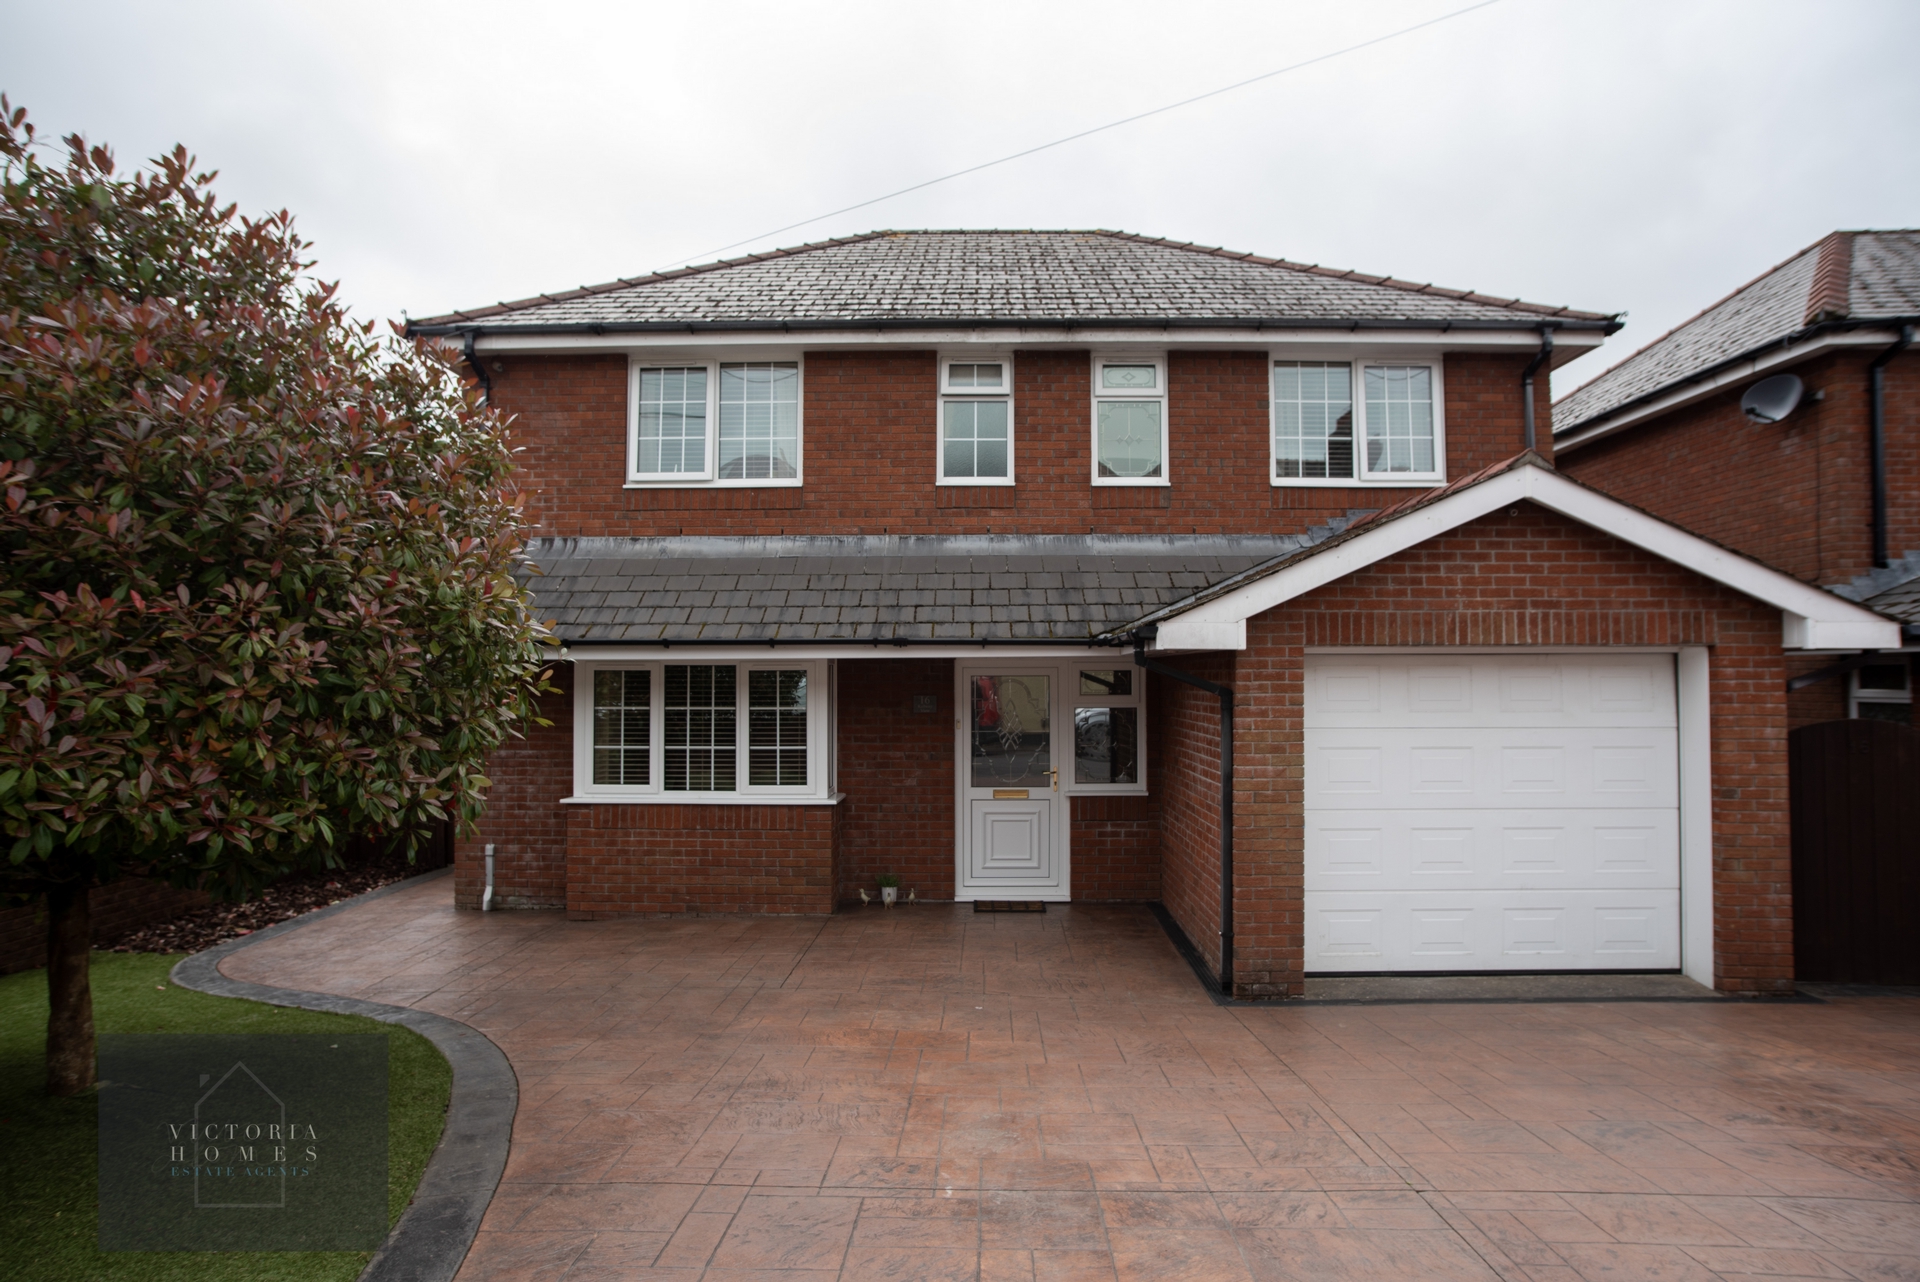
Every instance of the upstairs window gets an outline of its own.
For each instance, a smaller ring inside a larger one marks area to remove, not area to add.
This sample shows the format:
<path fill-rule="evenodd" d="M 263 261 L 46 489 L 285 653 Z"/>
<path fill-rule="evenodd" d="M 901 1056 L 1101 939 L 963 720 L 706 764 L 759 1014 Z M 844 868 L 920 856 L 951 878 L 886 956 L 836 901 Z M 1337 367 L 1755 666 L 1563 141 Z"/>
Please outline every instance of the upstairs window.
<path fill-rule="evenodd" d="M 629 484 L 797 484 L 801 478 L 800 368 L 797 361 L 669 365 L 634 364 L 630 382 Z"/>
<path fill-rule="evenodd" d="M 1167 485 L 1167 422 L 1164 360 L 1157 357 L 1114 356 L 1094 358 L 1093 483 L 1111 485 Z"/>
<path fill-rule="evenodd" d="M 1274 361 L 1272 383 L 1272 478 L 1275 484 L 1402 484 L 1444 480 L 1444 452 L 1438 398 L 1438 367 L 1431 364 L 1360 364 L 1360 388 L 1354 388 L 1354 363 L 1327 361 Z"/>
<path fill-rule="evenodd" d="M 938 483 L 954 485 L 1010 485 L 1014 482 L 1010 360 L 943 361 L 940 406 Z"/>

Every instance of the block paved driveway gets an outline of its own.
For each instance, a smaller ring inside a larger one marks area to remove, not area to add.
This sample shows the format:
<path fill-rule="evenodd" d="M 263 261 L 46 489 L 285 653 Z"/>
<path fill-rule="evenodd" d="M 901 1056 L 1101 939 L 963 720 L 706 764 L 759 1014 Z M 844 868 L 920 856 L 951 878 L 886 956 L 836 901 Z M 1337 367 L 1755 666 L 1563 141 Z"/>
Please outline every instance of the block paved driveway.
<path fill-rule="evenodd" d="M 460 1279 L 728 1279 L 1508 1279 L 1690 1282 L 1718 1277 L 1920 1279 L 1920 999 L 1855 997 L 1826 1004 L 1564 1004 L 1220 1009 L 1209 1002 L 1146 910 L 1078 907 L 1036 915 L 984 915 L 947 906 L 855 911 L 828 919 L 565 920 L 561 913 L 456 913 L 442 877 L 241 952 L 224 966 L 233 977 L 417 1006 L 468 1022 L 501 1044 L 519 1076 L 521 1095 L 509 1166 Z"/>

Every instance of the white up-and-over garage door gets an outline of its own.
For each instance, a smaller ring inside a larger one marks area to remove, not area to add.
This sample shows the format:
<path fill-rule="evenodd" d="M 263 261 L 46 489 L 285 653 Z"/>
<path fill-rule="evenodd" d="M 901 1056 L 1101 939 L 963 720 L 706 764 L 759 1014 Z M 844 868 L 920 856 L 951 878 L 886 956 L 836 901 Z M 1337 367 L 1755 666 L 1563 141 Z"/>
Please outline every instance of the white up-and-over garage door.
<path fill-rule="evenodd" d="M 1680 966 L 1677 724 L 1673 657 L 1665 654 L 1361 655 L 1309 655 L 1306 666 L 1305 859 L 1306 968 L 1309 973 L 1668 969 Z"/>

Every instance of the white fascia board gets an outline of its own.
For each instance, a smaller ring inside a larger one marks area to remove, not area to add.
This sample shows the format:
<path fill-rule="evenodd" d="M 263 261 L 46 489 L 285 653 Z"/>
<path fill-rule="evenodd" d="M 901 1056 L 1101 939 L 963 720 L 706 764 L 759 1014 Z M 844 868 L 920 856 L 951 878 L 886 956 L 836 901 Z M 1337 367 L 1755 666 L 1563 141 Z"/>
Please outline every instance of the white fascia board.
<path fill-rule="evenodd" d="M 1890 330 L 1855 330 L 1820 335 L 1810 341 L 1787 348 L 1771 349 L 1757 357 L 1732 366 L 1709 379 L 1684 384 L 1662 396 L 1592 426 L 1574 430 L 1564 437 L 1555 436 L 1555 453 L 1562 453 L 1604 438 L 1642 422 L 1709 397 L 1729 387 L 1800 362 L 1833 348 L 1862 347 L 1884 347 L 1897 340 L 1897 332 Z"/>
<path fill-rule="evenodd" d="M 1901 645 L 1900 626 L 1864 608 L 1725 549 L 1538 466 L 1522 465 L 1361 533 L 1321 553 L 1160 623 L 1158 646 L 1193 648 L 1190 637 L 1230 637 L 1233 623 L 1241 624 L 1239 649 L 1245 647 L 1244 620 L 1500 509 L 1527 500 L 1615 537 L 1783 611 L 1783 644 L 1790 649 L 1896 649 Z"/>
<path fill-rule="evenodd" d="M 762 663 L 777 660 L 864 659 L 978 659 L 985 657 L 1018 661 L 1046 660 L 1064 662 L 1102 661 L 1110 666 L 1121 660 L 1131 664 L 1131 651 L 1123 647 L 990 645 L 955 643 L 951 644 L 896 646 L 890 644 L 748 645 L 718 645 L 678 642 L 667 645 L 561 645 L 556 656 L 559 660 L 600 663 L 665 662 L 681 663 L 736 662 Z"/>
<path fill-rule="evenodd" d="M 1358 346 L 1379 350 L 1400 347 L 1534 351 L 1540 346 L 1537 332 L 1522 322 L 1510 330 L 1449 330 L 1440 324 L 1426 329 L 1233 329 L 1151 328 L 1101 329 L 1020 328 L 798 330 L 778 333 L 763 330 L 738 332 L 667 330 L 600 334 L 582 333 L 546 334 L 478 333 L 475 352 L 502 355 L 723 351 L 747 357 L 761 350 L 783 354 L 801 350 L 991 346 L 1038 348 L 1274 349 L 1324 345 L 1349 351 Z M 1597 347 L 1605 338 L 1599 331 L 1555 331 L 1556 351 Z M 445 339 L 452 347 L 461 347 L 462 340 Z"/>

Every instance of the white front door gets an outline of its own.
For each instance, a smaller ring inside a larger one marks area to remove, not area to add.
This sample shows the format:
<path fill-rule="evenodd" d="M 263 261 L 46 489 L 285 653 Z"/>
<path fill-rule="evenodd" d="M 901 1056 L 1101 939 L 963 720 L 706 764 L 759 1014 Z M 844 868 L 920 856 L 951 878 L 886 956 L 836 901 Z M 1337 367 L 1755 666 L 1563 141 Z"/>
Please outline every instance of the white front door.
<path fill-rule="evenodd" d="M 1677 730 L 1674 661 L 1669 655 L 1598 653 L 1309 656 L 1306 662 L 1305 896 L 1308 972 L 1663 970 L 1680 966 Z"/>
<path fill-rule="evenodd" d="M 1065 900 L 1069 899 L 1068 800 L 1059 787 L 1065 744 L 1059 739 L 1060 680 L 1056 669 L 1003 664 L 961 667 L 960 734 L 958 772 L 960 776 L 959 857 L 956 897 L 960 902 L 981 899 Z"/>

